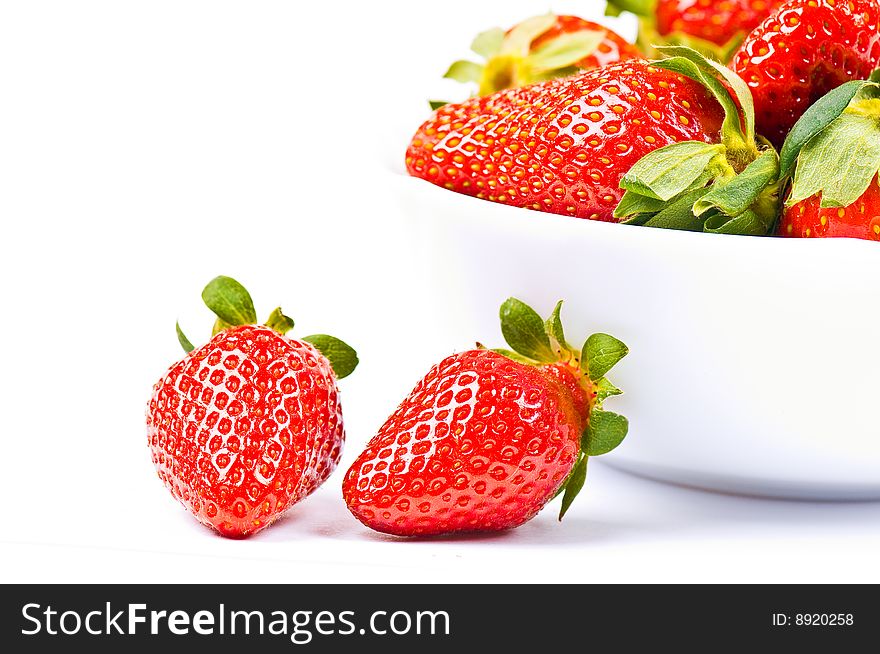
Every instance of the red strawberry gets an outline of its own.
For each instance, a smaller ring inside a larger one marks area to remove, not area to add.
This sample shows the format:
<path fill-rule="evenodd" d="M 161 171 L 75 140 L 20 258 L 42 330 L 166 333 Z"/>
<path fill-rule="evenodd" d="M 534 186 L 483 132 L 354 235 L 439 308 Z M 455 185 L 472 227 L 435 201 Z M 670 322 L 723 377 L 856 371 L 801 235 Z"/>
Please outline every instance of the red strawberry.
<path fill-rule="evenodd" d="M 880 180 L 880 84 L 867 81 L 851 81 L 833 90 L 809 108 L 793 128 L 782 149 L 781 166 L 785 176 L 794 171 L 792 182 L 777 230 L 779 236 L 800 237 L 850 237 L 880 241 Z"/>
<path fill-rule="evenodd" d="M 779 236 L 794 237 L 849 237 L 873 240 L 880 240 L 880 188 L 876 175 L 863 194 L 854 202 L 844 207 L 829 207 L 821 208 L 821 197 L 816 195 L 785 208 L 780 221 L 778 232 Z"/>
<path fill-rule="evenodd" d="M 585 218 L 609 221 L 622 193 L 618 185 L 622 175 L 647 152 L 674 142 L 688 140 L 714 141 L 718 138 L 723 118 L 722 108 L 698 82 L 635 59 L 584 72 L 578 76 L 505 91 L 440 108 L 415 134 L 405 157 L 409 173 L 454 191 L 512 205 Z"/>
<path fill-rule="evenodd" d="M 624 175 L 647 154 L 686 141 L 679 163 L 701 164 L 689 182 L 701 179 L 701 187 L 719 175 L 729 177 L 743 170 L 760 154 L 754 140 L 753 121 L 742 114 L 724 85 L 712 75 L 726 75 L 736 90 L 743 112 L 751 112 L 751 100 L 744 84 L 729 71 L 709 62 L 690 49 L 673 49 L 678 56 L 661 62 L 627 61 L 584 72 L 577 76 L 509 90 L 441 108 L 417 131 L 406 153 L 406 167 L 411 174 L 454 191 L 515 206 L 616 223 L 615 209 L 623 197 Z M 659 189 L 648 192 L 655 204 L 672 196 Z M 652 172 L 635 186 L 644 189 L 656 175 Z M 670 168 L 668 160 L 660 168 Z"/>
<path fill-rule="evenodd" d="M 648 53 L 651 44 L 676 44 L 690 46 L 721 61 L 727 61 L 730 55 L 740 44 L 745 36 L 785 0 L 609 0 L 609 8 L 607 13 L 616 14 L 623 10 L 635 13 L 640 17 L 639 41 Z"/>
<path fill-rule="evenodd" d="M 682 34 L 708 41 L 719 46 L 725 46 L 733 39 L 740 38 L 748 33 L 770 14 L 775 7 L 781 4 L 784 0 L 658 0 L 656 8 L 657 32 L 666 37 Z"/>
<path fill-rule="evenodd" d="M 867 78 L 880 62 L 880 7 L 877 0 L 791 0 L 779 8 L 750 33 L 732 60 L 732 68 L 751 87 L 756 108 L 757 131 L 779 148 L 790 129 L 807 108 L 827 92 L 849 80 Z"/>
<path fill-rule="evenodd" d="M 506 88 L 522 86 L 538 81 L 571 75 L 582 69 L 594 68 L 618 61 L 640 57 L 639 50 L 614 32 L 599 24 L 573 16 L 560 16 L 545 14 L 522 22 L 507 32 L 497 28 L 478 34 L 472 45 L 472 50 L 487 60 L 481 64 L 468 61 L 456 61 L 444 76 L 463 82 L 477 82 L 479 95 L 487 95 Z"/>
<path fill-rule="evenodd" d="M 564 492 L 560 520 L 583 485 L 588 456 L 608 452 L 623 440 L 628 426 L 624 417 L 601 410 L 603 399 L 619 393 L 603 376 L 627 351 L 622 342 L 601 333 L 589 338 L 581 352 L 566 345 L 559 317 L 560 302 L 546 325 L 533 310 L 512 297 L 501 306 L 502 332 L 516 352 L 477 349 L 453 355 L 432 368 L 394 412 L 349 469 L 343 483 L 343 493 L 350 511 L 366 525 L 380 532 L 408 536 L 511 529 L 529 520 L 559 492 Z"/>
<path fill-rule="evenodd" d="M 345 436 L 335 378 L 349 374 L 357 363 L 355 352 L 339 340 L 322 334 L 297 340 L 283 336 L 294 324 L 276 308 L 266 326 L 258 326 L 249 293 L 229 277 L 218 277 L 206 286 L 202 297 L 218 317 L 217 334 L 205 345 L 195 350 L 178 327 L 178 336 L 188 355 L 173 365 L 155 385 L 147 414 L 147 428 L 152 458 L 161 480 L 174 496 L 202 522 L 228 537 L 245 537 L 266 528 L 290 506 L 316 489 L 336 468 Z"/>

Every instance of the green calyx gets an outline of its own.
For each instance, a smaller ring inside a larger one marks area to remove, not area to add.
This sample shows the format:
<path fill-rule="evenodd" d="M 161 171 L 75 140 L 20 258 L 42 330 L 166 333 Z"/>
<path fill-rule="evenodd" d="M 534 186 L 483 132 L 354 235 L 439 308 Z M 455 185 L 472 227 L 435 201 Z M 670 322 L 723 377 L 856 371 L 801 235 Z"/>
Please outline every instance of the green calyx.
<path fill-rule="evenodd" d="M 557 18 L 554 14 L 546 14 L 525 20 L 508 32 L 497 27 L 478 34 L 470 48 L 484 59 L 482 63 L 460 60 L 453 63 L 443 76 L 464 83 L 476 83 L 478 96 L 487 95 L 506 88 L 517 87 L 544 80 L 571 75 L 578 70 L 576 65 L 579 61 L 593 53 L 605 37 L 605 32 L 598 30 L 584 30 L 562 34 L 533 49 L 532 43 L 555 25 Z"/>
<path fill-rule="evenodd" d="M 675 229 L 733 234 L 767 235 L 774 227 L 779 207 L 779 163 L 777 154 L 769 144 L 755 135 L 755 114 L 751 94 L 746 84 L 732 71 L 693 49 L 682 46 L 657 47 L 669 58 L 653 62 L 654 66 L 671 71 L 698 81 L 715 97 L 724 110 L 720 142 L 685 141 L 671 144 L 648 153 L 631 168 L 619 182 L 625 191 L 613 215 L 629 224 Z"/>
<path fill-rule="evenodd" d="M 218 276 L 209 282 L 202 291 L 202 298 L 205 304 L 216 316 L 212 331 L 212 338 L 223 331 L 239 326 L 259 324 L 251 295 L 245 288 L 233 278 L 225 276 Z M 359 363 L 355 350 L 339 339 L 327 335 L 319 334 L 305 337 L 302 340 L 310 343 L 327 358 L 337 378 L 341 379 L 349 375 Z M 294 321 L 283 313 L 279 306 L 270 313 L 264 325 L 284 336 L 294 328 Z M 176 327 L 177 338 L 185 352 L 189 353 L 195 348 L 186 336 L 178 323 Z"/>
<path fill-rule="evenodd" d="M 806 111 L 794 126 L 784 142 L 780 156 L 780 166 L 783 176 L 792 178 L 786 204 L 790 206 L 815 195 L 821 195 L 820 207 L 845 207 L 855 202 L 867 189 L 880 170 L 880 84 L 870 80 L 858 80 L 845 83 L 823 96 Z"/>
<path fill-rule="evenodd" d="M 519 362 L 533 366 L 562 365 L 573 374 L 589 398 L 588 414 L 584 418 L 585 427 L 581 437 L 581 444 L 576 463 L 568 477 L 556 493 L 563 496 L 559 517 L 560 521 L 584 485 L 588 457 L 604 454 L 614 449 L 624 440 L 628 430 L 628 420 L 621 415 L 603 410 L 604 400 L 623 393 L 607 379 L 606 375 L 630 351 L 622 342 L 610 335 L 599 333 L 589 336 L 580 349 L 573 348 L 566 340 L 561 319 L 562 300 L 557 303 L 546 321 L 533 309 L 516 298 L 509 298 L 500 307 L 501 332 L 510 348 L 492 350 Z"/>
<path fill-rule="evenodd" d="M 624 11 L 632 13 L 639 17 L 649 17 L 654 15 L 656 6 L 656 0 L 608 0 L 604 14 L 611 16 L 618 16 Z"/>

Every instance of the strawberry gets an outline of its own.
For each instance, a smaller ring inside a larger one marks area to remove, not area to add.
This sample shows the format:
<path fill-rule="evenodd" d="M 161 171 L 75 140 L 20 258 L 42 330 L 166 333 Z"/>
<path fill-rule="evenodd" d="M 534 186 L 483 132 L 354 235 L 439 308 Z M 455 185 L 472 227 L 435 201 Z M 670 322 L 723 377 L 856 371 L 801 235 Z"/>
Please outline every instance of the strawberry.
<path fill-rule="evenodd" d="M 546 14 L 523 21 L 507 32 L 497 28 L 480 33 L 472 43 L 471 49 L 486 60 L 480 64 L 464 60 L 454 62 L 444 76 L 464 83 L 477 82 L 479 95 L 487 95 L 506 88 L 522 86 L 538 81 L 571 75 L 582 69 L 596 68 L 618 61 L 640 57 L 639 50 L 610 29 L 575 16 L 561 16 Z"/>
<path fill-rule="evenodd" d="M 606 13 L 617 14 L 624 10 L 634 13 L 638 16 L 640 25 L 639 42 L 648 53 L 652 44 L 672 44 L 689 46 L 722 61 L 728 61 L 730 56 L 742 42 L 743 38 L 785 0 L 610 0 Z"/>
<path fill-rule="evenodd" d="M 857 200 L 844 207 L 821 207 L 821 196 L 816 195 L 786 207 L 782 215 L 778 230 L 778 235 L 788 237 L 848 237 L 872 240 L 880 240 L 880 187 L 876 176 Z"/>
<path fill-rule="evenodd" d="M 779 236 L 800 237 L 851 237 L 880 241 L 880 188 L 878 180 L 880 169 L 880 84 L 870 81 L 850 81 L 831 91 L 813 105 L 794 126 L 781 151 L 780 166 L 784 174 L 793 178 L 777 230 Z"/>
<path fill-rule="evenodd" d="M 406 165 L 410 174 L 451 190 L 510 205 L 597 220 L 616 222 L 628 215 L 660 210 L 661 204 L 699 180 L 701 187 L 720 176 L 727 180 L 745 169 L 760 153 L 754 138 L 751 99 L 745 85 L 731 72 L 682 47 L 671 49 L 676 56 L 659 62 L 632 60 L 586 71 L 576 76 L 508 90 L 440 108 L 416 133 L 406 153 Z M 636 163 L 659 148 L 664 155 L 674 155 L 634 177 L 628 173 Z M 677 171 L 689 176 L 680 189 L 676 182 L 664 189 L 654 184 L 663 169 L 667 171 L 661 182 Z M 626 189 L 650 197 L 650 201 L 619 208 Z M 724 84 L 734 84 L 738 100 L 733 99 Z"/>
<path fill-rule="evenodd" d="M 877 0 L 790 0 L 775 11 L 749 34 L 732 60 L 732 68 L 751 87 L 757 112 L 757 131 L 779 148 L 789 130 L 808 107 L 827 92 L 849 80 L 867 78 L 880 62 L 880 7 Z"/>
<path fill-rule="evenodd" d="M 238 538 L 259 532 L 281 516 L 290 506 L 316 489 L 335 470 L 345 438 L 336 380 L 349 374 L 357 364 L 356 352 L 333 336 L 317 335 L 298 340 L 284 336 L 294 324 L 279 308 L 272 312 L 266 326 L 257 325 L 252 300 L 246 290 L 233 279 L 221 276 L 206 285 L 202 298 L 217 316 L 214 337 L 202 347 L 195 349 L 177 326 L 178 338 L 188 355 L 173 365 L 155 385 L 147 414 L 147 433 L 153 461 L 161 480 L 174 496 L 202 522 L 224 536 Z"/>
<path fill-rule="evenodd" d="M 605 398 L 621 393 L 604 376 L 628 351 L 620 341 L 602 333 L 591 336 L 580 351 L 566 344 L 560 319 L 561 301 L 546 323 L 525 304 L 511 297 L 501 307 L 502 332 L 514 351 L 477 349 L 450 356 L 432 368 L 388 419 L 346 473 L 342 489 L 348 508 L 362 523 L 380 532 L 404 536 L 424 536 L 469 531 L 495 531 L 516 527 L 530 519 L 557 494 L 563 494 L 560 520 L 584 484 L 588 457 L 610 451 L 625 438 L 628 423 L 624 417 L 601 409 Z"/>

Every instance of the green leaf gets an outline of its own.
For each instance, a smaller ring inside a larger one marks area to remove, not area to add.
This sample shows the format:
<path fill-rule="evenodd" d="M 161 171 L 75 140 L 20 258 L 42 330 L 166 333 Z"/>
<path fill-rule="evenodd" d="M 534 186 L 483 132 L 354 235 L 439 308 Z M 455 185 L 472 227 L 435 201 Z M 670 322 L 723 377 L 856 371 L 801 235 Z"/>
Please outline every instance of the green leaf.
<path fill-rule="evenodd" d="M 542 15 L 524 20 L 514 27 L 504 38 L 501 49 L 501 53 L 516 54 L 523 56 L 528 55 L 532 41 L 555 25 L 557 18 L 553 13 Z"/>
<path fill-rule="evenodd" d="M 460 60 L 452 63 L 443 77 L 451 79 L 463 83 L 479 82 L 483 72 L 483 65 L 465 60 Z"/>
<path fill-rule="evenodd" d="M 623 358 L 627 355 L 629 351 L 626 345 L 612 336 L 602 333 L 598 333 L 590 336 L 586 341 L 582 349 L 581 368 L 587 373 L 591 380 L 598 380 L 602 378 Z"/>
<path fill-rule="evenodd" d="M 865 80 L 854 80 L 845 83 L 829 92 L 808 108 L 792 128 L 785 140 L 780 153 L 780 178 L 789 175 L 802 148 L 813 138 L 839 117 L 857 94 L 868 86 L 878 88 L 876 84 Z"/>
<path fill-rule="evenodd" d="M 588 457 L 582 456 L 575 465 L 564 486 L 564 493 L 560 509 L 559 520 L 561 521 L 576 497 L 582 489 L 585 483 Z"/>
<path fill-rule="evenodd" d="M 617 16 L 622 11 L 627 11 L 643 17 L 652 16 L 655 0 L 608 0 L 606 8 L 606 15 Z"/>
<path fill-rule="evenodd" d="M 500 52 L 505 35 L 505 30 L 496 27 L 480 33 L 476 36 L 471 45 L 471 50 L 477 54 L 487 59 L 491 58 Z"/>
<path fill-rule="evenodd" d="M 529 62 L 533 70 L 538 73 L 556 70 L 571 66 L 594 53 L 605 38 L 605 32 L 594 30 L 581 30 L 576 32 L 565 33 L 544 43 L 529 55 Z"/>
<path fill-rule="evenodd" d="M 778 160 L 775 152 L 771 149 L 766 151 L 753 161 L 738 175 L 730 179 L 716 182 L 708 193 L 694 203 L 693 210 L 695 215 L 700 216 L 712 209 L 717 209 L 728 216 L 736 216 L 742 213 L 752 205 L 770 184 L 776 180 L 778 173 Z"/>
<path fill-rule="evenodd" d="M 618 388 L 605 377 L 604 377 L 596 384 L 597 392 L 597 396 L 596 401 L 599 406 L 608 398 L 614 396 L 620 395 L 624 392 Z"/>
<path fill-rule="evenodd" d="M 645 213 L 655 213 L 663 209 L 666 204 L 663 200 L 642 195 L 635 192 L 627 190 L 622 197 L 613 214 L 617 218 L 632 216 Z"/>
<path fill-rule="evenodd" d="M 428 101 L 430 107 L 433 112 L 440 108 L 450 103 L 448 101 L 432 100 Z"/>
<path fill-rule="evenodd" d="M 692 208 L 695 202 L 711 191 L 711 187 L 695 189 L 683 194 L 670 203 L 661 211 L 655 214 L 640 224 L 649 227 L 693 231 L 702 231 L 705 220 L 694 216 Z"/>
<path fill-rule="evenodd" d="M 755 236 L 765 236 L 770 232 L 776 221 L 776 214 L 763 215 L 751 209 L 748 209 L 735 217 L 719 213 L 708 218 L 704 224 L 703 231 L 711 233 L 744 235 Z"/>
<path fill-rule="evenodd" d="M 183 332 L 178 322 L 176 325 L 176 332 L 178 340 L 181 346 L 186 353 L 190 352 L 195 348 Z"/>
<path fill-rule="evenodd" d="M 668 145 L 653 151 L 641 158 L 624 176 L 620 182 L 620 187 L 647 197 L 667 201 L 688 189 L 703 176 L 709 165 L 716 157 L 723 157 L 724 147 L 719 144 L 712 144 L 696 141 L 685 141 Z"/>
<path fill-rule="evenodd" d="M 588 456 L 597 456 L 609 452 L 618 446 L 626 437 L 628 430 L 628 421 L 624 416 L 614 413 L 594 409 L 590 415 L 588 426 L 584 433 L 582 440 L 582 449 Z"/>
<path fill-rule="evenodd" d="M 492 348 L 491 351 L 523 364 L 533 365 L 539 363 L 534 360 L 523 356 L 511 350 L 500 348 Z"/>
<path fill-rule="evenodd" d="M 556 305 L 550 317 L 545 322 L 545 332 L 550 337 L 551 341 L 555 341 L 561 348 L 568 349 L 565 339 L 563 326 L 560 315 L 561 310 L 563 303 L 561 299 Z"/>
<path fill-rule="evenodd" d="M 790 194 L 787 203 L 791 205 L 821 192 L 821 207 L 848 206 L 863 194 L 880 168 L 880 130 L 877 126 L 877 118 L 858 111 L 856 106 L 851 106 L 821 132 L 815 136 L 802 148 L 797 164 Z M 865 102 L 880 102 L 876 100 L 869 100 Z"/>
<path fill-rule="evenodd" d="M 238 281 L 226 276 L 218 276 L 206 285 L 202 293 L 203 300 L 210 310 L 216 314 L 228 326 L 235 326 L 257 323 L 257 318 L 252 299 L 246 289 Z"/>
<path fill-rule="evenodd" d="M 663 43 L 659 45 L 653 45 L 645 51 L 653 50 L 658 51 L 664 45 L 672 45 L 685 46 L 700 53 L 709 59 L 720 62 L 730 62 L 742 43 L 747 33 L 743 30 L 737 30 L 725 43 L 719 44 L 678 30 L 674 30 L 662 36 Z M 644 40 L 644 34 L 640 33 L 640 40 Z M 648 37 L 656 41 L 656 31 L 654 37 Z M 644 25 L 644 19 L 641 24 Z"/>
<path fill-rule="evenodd" d="M 553 351 L 548 337 L 544 329 L 544 322 L 539 315 L 529 306 L 517 299 L 510 297 L 502 304 L 499 312 L 502 333 L 509 346 L 517 353 L 540 362 L 548 363 L 556 361 L 557 357 Z"/>
<path fill-rule="evenodd" d="M 746 118 L 746 131 L 744 132 L 739 108 L 727 88 L 712 71 L 716 70 L 715 66 L 699 53 L 684 46 L 668 46 L 660 49 L 666 52 L 672 50 L 681 54 L 659 61 L 651 62 L 654 66 L 682 74 L 703 84 L 719 102 L 724 110 L 725 117 L 722 126 L 722 141 L 730 152 L 755 150 L 753 108 L 750 119 Z M 740 97 L 740 102 L 749 107 L 753 107 L 751 96 L 746 85 L 745 89 L 748 94 L 745 99 Z"/>
<path fill-rule="evenodd" d="M 282 313 L 281 307 L 276 307 L 271 313 L 266 322 L 266 326 L 283 335 L 286 334 L 294 328 L 294 320 Z"/>
<path fill-rule="evenodd" d="M 747 142 L 752 143 L 755 139 L 755 104 L 748 86 L 741 77 L 725 66 L 684 45 L 670 45 L 666 46 L 657 46 L 658 50 L 668 57 L 680 57 L 691 61 L 710 77 L 717 79 L 716 74 L 720 76 L 734 92 L 739 103 L 745 125 L 745 136 Z M 741 111 L 737 110 L 734 114 L 728 114 L 724 119 L 727 124 L 727 118 L 736 116 L 738 123 Z M 731 94 L 724 88 L 724 95 L 729 98 Z M 736 127 L 741 132 L 742 124 Z M 654 62 L 655 66 L 665 62 Z"/>
<path fill-rule="evenodd" d="M 310 343 L 324 355 L 330 363 L 335 375 L 339 379 L 346 377 L 354 371 L 359 362 L 356 351 L 340 339 L 325 334 L 318 334 L 305 337 L 301 339 Z"/>
<path fill-rule="evenodd" d="M 625 220 L 623 220 L 621 224 L 631 225 L 638 226 L 644 226 L 652 219 L 654 214 L 648 213 L 640 213 L 635 215 Z"/>

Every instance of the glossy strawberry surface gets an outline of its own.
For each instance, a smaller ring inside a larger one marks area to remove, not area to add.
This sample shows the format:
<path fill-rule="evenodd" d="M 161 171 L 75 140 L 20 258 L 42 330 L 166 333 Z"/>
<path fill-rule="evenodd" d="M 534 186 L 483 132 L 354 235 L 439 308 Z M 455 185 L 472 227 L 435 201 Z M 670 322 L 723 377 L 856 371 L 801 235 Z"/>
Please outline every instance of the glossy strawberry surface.
<path fill-rule="evenodd" d="M 171 367 L 156 384 L 149 404 L 147 419 L 149 445 L 159 477 L 174 496 L 202 522 L 229 537 L 244 537 L 267 527 L 291 505 L 316 489 L 330 474 L 338 463 L 344 438 L 343 425 L 335 378 L 328 361 L 310 344 L 285 337 L 264 326 L 242 326 L 224 331 Z"/>
<path fill-rule="evenodd" d="M 579 68 L 586 69 L 600 67 L 619 61 L 635 58 L 639 58 L 641 54 L 638 48 L 613 31 L 597 23 L 583 19 L 576 16 L 562 15 L 556 17 L 556 23 L 548 30 L 532 41 L 530 49 L 533 51 L 563 34 L 572 33 L 580 31 L 597 31 L 602 32 L 606 35 L 592 54 L 582 59 L 575 64 Z"/>
<path fill-rule="evenodd" d="M 872 240 L 880 240 L 880 186 L 876 177 L 857 201 L 845 207 L 836 207 L 820 208 L 820 196 L 812 196 L 785 209 L 780 220 L 777 232 L 780 236 L 805 238 L 816 237 L 848 237 Z"/>
<path fill-rule="evenodd" d="M 642 60 L 631 60 L 584 72 L 576 76 L 504 91 L 439 108 L 419 129 L 406 152 L 406 167 L 410 174 L 451 190 L 504 204 L 596 220 L 615 221 L 612 214 L 623 192 L 618 186 L 622 176 L 645 154 L 664 145 L 685 140 L 718 141 L 724 111 L 699 83 L 671 72 L 659 69 Z"/>
<path fill-rule="evenodd" d="M 733 58 L 731 66 L 748 84 L 753 94 L 756 112 L 757 131 L 779 148 L 790 129 L 808 107 L 827 92 L 851 79 L 866 79 L 880 62 L 880 6 L 876 0 L 791 0 L 770 15 L 749 35 Z"/>
<path fill-rule="evenodd" d="M 777 6 L 781 4 L 781 0 L 659 0 L 656 9 L 656 25 L 658 33 L 665 36 L 674 32 L 700 38 L 720 46 L 726 44 L 738 34 L 746 34 L 759 24 Z"/>
<path fill-rule="evenodd" d="M 348 507 L 361 522 L 378 531 L 400 535 L 427 535 L 464 531 L 500 530 L 515 527 L 532 518 L 565 481 L 576 461 L 590 400 L 577 382 L 575 375 L 559 366 L 551 371 L 517 362 L 488 350 L 473 350 L 450 356 L 430 370 L 381 428 L 347 472 L 342 488 Z"/>

